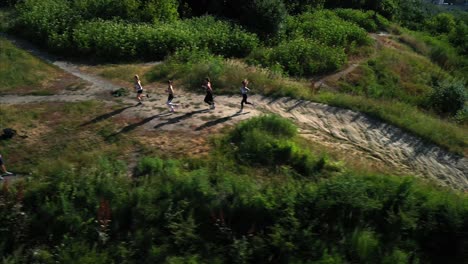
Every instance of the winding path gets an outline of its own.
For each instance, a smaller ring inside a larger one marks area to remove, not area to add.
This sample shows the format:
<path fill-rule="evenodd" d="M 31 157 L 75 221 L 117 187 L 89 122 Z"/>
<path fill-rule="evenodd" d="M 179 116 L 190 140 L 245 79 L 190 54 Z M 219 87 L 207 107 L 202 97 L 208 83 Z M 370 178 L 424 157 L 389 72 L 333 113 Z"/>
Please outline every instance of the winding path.
<path fill-rule="evenodd" d="M 400 174 L 410 174 L 434 180 L 440 184 L 464 191 L 468 190 L 468 159 L 446 151 L 433 144 L 428 143 L 391 125 L 386 124 L 361 113 L 306 101 L 287 98 L 276 99 L 260 96 L 250 96 L 251 101 L 256 102 L 256 108 L 248 108 L 242 113 L 238 112 L 240 100 L 239 96 L 219 96 L 215 98 L 217 105 L 216 110 L 210 111 L 201 103 L 203 95 L 184 92 L 179 92 L 176 101 L 182 104 L 175 114 L 168 114 L 166 110 L 162 110 L 167 96 L 155 94 L 151 99 L 140 106 L 126 106 L 115 114 L 131 117 L 140 117 L 142 121 L 123 128 L 115 133 L 123 133 L 137 128 L 141 129 L 154 130 L 158 129 L 184 131 L 192 133 L 202 133 L 207 130 L 225 125 L 229 125 L 256 115 L 268 112 L 274 113 L 293 120 L 299 127 L 301 135 L 316 142 L 333 147 L 351 155 L 362 155 L 396 168 Z M 20 47 L 70 73 L 86 81 L 90 84 L 88 88 L 75 92 L 67 91 L 57 95 L 49 96 L 0 96 L 0 104 L 25 104 L 37 102 L 52 102 L 57 101 L 72 102 L 88 100 L 103 100 L 112 104 L 117 104 L 108 93 L 119 87 L 101 78 L 80 71 L 78 66 L 72 63 L 60 61 L 53 57 L 36 49 L 30 45 L 7 35 L 8 39 Z M 135 101 L 131 98 L 124 98 L 120 104 L 134 105 Z"/>

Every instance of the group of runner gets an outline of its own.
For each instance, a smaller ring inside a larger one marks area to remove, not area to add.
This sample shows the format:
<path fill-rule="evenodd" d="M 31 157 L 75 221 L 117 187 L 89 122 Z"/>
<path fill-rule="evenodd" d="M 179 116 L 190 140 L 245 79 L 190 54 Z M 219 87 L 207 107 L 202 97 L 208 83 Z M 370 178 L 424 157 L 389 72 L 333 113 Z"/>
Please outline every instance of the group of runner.
<path fill-rule="evenodd" d="M 215 109 L 215 104 L 213 96 L 213 90 L 210 78 L 206 77 L 202 85 L 202 87 L 206 93 L 204 100 L 205 103 L 208 104 L 210 109 Z M 248 104 L 254 106 L 254 104 L 248 101 L 248 97 L 247 95 L 250 90 L 247 86 L 249 81 L 245 78 L 242 82 L 242 86 L 240 90 L 242 96 L 241 107 L 239 113 L 243 111 L 244 104 Z M 165 93 L 168 93 L 168 98 L 166 104 L 169 108 L 171 112 L 175 112 L 175 108 L 173 108 L 178 106 L 178 104 L 171 103 L 174 98 L 174 89 L 172 80 L 168 80 L 168 86 Z M 138 104 L 142 104 L 143 90 L 144 90 L 140 79 L 138 75 L 134 76 L 135 85 L 135 89 L 137 93 L 137 98 Z M 144 95 L 149 98 L 148 94 Z"/>
<path fill-rule="evenodd" d="M 215 109 L 215 104 L 213 96 L 213 90 L 210 78 L 206 77 L 202 85 L 202 88 L 205 89 L 206 93 L 204 100 L 205 103 L 209 105 L 210 109 Z M 174 99 L 174 89 L 172 80 L 168 80 L 168 85 L 166 91 L 168 94 L 167 102 L 166 103 L 170 110 L 170 112 L 175 112 L 175 107 L 179 106 L 171 101 Z M 247 86 L 249 81 L 245 78 L 242 82 L 242 86 L 240 90 L 242 97 L 241 106 L 239 112 L 243 111 L 244 104 L 254 105 L 252 103 L 247 101 L 247 95 L 250 90 Z M 138 75 L 135 75 L 134 78 L 135 84 L 135 88 L 137 95 L 138 104 L 142 104 L 143 96 L 150 98 L 148 94 L 143 95 L 143 87 L 140 79 Z M 0 176 L 0 180 L 5 179 L 1 176 L 10 176 L 14 173 L 7 171 L 7 170 L 1 155 L 0 156 L 0 167 L 3 172 Z"/>

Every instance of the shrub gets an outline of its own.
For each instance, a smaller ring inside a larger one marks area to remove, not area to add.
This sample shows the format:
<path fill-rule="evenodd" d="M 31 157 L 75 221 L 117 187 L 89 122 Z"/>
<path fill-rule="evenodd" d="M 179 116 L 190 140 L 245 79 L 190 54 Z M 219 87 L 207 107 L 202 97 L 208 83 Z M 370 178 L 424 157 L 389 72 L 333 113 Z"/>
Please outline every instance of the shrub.
<path fill-rule="evenodd" d="M 66 36 L 71 26 L 74 22 L 76 18 L 75 14 L 67 1 L 59 0 L 25 0 L 27 1 L 22 1 L 16 6 L 18 13 L 17 22 L 16 26 L 18 31 L 34 41 L 44 45 L 44 39 L 47 44 L 56 44 L 52 47 L 57 46 L 56 39 L 60 36 Z"/>
<path fill-rule="evenodd" d="M 73 31 L 73 39 L 80 51 L 85 54 L 91 54 L 108 60 L 123 59 L 131 59 L 135 58 L 148 60 L 155 59 L 161 59 L 179 49 L 192 47 L 205 48 L 216 54 L 227 56 L 244 56 L 258 45 L 258 41 L 255 36 L 225 22 L 218 21 L 211 17 L 203 17 L 170 24 L 151 25 L 143 24 L 129 24 L 122 22 L 100 20 L 82 23 Z"/>
<path fill-rule="evenodd" d="M 308 176 L 312 175 L 316 172 L 322 170 L 325 164 L 325 160 L 316 160 L 311 153 L 306 150 L 302 149 L 292 140 L 296 133 L 297 128 L 288 121 L 276 116 L 272 115 L 253 118 L 237 126 L 227 137 L 228 142 L 235 145 L 234 155 L 241 163 L 252 164 L 252 165 L 259 164 L 271 167 L 284 165 L 292 168 L 298 173 L 302 175 Z"/>
<path fill-rule="evenodd" d="M 449 35 L 449 39 L 451 43 L 457 47 L 460 53 L 461 54 L 466 55 L 464 56 L 468 55 L 468 26 L 462 21 L 460 21 L 456 26 L 454 30 L 450 31 Z"/>
<path fill-rule="evenodd" d="M 365 30 L 353 23 L 345 21 L 331 11 L 323 10 L 324 11 L 308 12 L 304 13 L 296 17 L 290 17 L 287 21 L 285 28 L 285 35 L 287 39 L 291 40 L 302 37 L 308 39 L 312 39 L 323 44 L 334 47 L 338 46 L 348 48 L 354 45 L 364 45 L 370 43 L 370 41 Z"/>
<path fill-rule="evenodd" d="M 309 11 L 315 8 L 319 9 L 322 8 L 326 0 L 284 0 L 284 2 L 288 11 L 288 13 L 294 15 L 299 14 L 306 11 Z"/>
<path fill-rule="evenodd" d="M 435 87 L 434 91 L 430 97 L 429 102 L 430 106 L 438 112 L 440 113 L 454 115 L 459 111 L 462 110 L 468 97 L 468 96 L 463 80 L 455 80 L 451 81 L 447 80 L 441 82 Z"/>
<path fill-rule="evenodd" d="M 177 7 L 178 9 L 178 0 L 123 0 L 119 1 L 111 0 L 75 0 L 72 1 L 75 11 L 81 15 L 85 20 L 89 20 L 98 18 L 105 19 L 123 19 L 135 22 L 169 22 L 176 21 L 178 18 Z"/>
<path fill-rule="evenodd" d="M 243 11 L 241 15 L 241 23 L 252 30 L 265 39 L 275 36 L 279 32 L 280 28 L 284 21 L 286 17 L 287 13 L 286 8 L 282 0 L 255 0 L 253 1 L 246 1 L 249 3 L 243 7 Z"/>
<path fill-rule="evenodd" d="M 184 20 L 182 25 L 189 31 L 195 31 L 194 33 L 198 36 L 199 40 L 194 46 L 201 48 L 206 48 L 215 54 L 223 55 L 229 57 L 243 57 L 249 54 L 253 49 L 259 45 L 258 38 L 253 34 L 245 32 L 242 28 L 216 19 L 210 16 L 203 16 L 205 17 L 196 18 L 188 20 Z"/>
<path fill-rule="evenodd" d="M 356 24 L 360 27 L 365 29 L 369 32 L 375 32 L 380 29 L 381 30 L 388 28 L 390 26 L 390 22 L 384 17 L 379 14 L 375 14 L 375 12 L 371 11 L 365 11 L 353 9 L 340 9 L 342 8 L 333 10 L 340 18 L 346 21 L 352 22 Z"/>
<path fill-rule="evenodd" d="M 455 29 L 456 23 L 454 18 L 453 15 L 446 13 L 441 13 L 429 19 L 425 22 L 427 30 L 433 33 L 434 34 L 447 34 L 451 32 Z"/>
<path fill-rule="evenodd" d="M 378 26 L 376 22 L 373 18 L 373 13 L 375 13 L 371 11 L 367 11 L 365 12 L 360 10 L 352 9 L 337 9 L 333 11 L 338 15 L 338 16 L 346 21 L 349 21 L 354 23 L 365 29 L 370 32 L 374 32 L 378 30 Z"/>
<path fill-rule="evenodd" d="M 346 60 L 346 56 L 343 48 L 337 47 L 330 47 L 315 41 L 300 38 L 291 41 L 287 41 L 271 49 L 266 49 L 261 52 L 254 54 L 257 57 L 251 57 L 251 60 L 262 65 L 271 67 L 278 64 L 284 68 L 284 71 L 292 75 L 299 76 L 309 76 L 315 74 L 330 72 L 335 71 L 345 64 Z"/>

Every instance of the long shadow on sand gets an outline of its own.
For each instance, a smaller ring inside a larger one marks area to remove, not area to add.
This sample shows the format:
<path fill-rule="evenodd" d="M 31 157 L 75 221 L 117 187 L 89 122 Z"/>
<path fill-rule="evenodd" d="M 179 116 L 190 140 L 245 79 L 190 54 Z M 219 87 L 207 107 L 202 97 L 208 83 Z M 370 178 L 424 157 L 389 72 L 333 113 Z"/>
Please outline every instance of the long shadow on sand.
<path fill-rule="evenodd" d="M 127 109 L 138 106 L 136 105 L 131 105 L 133 106 L 129 106 L 114 110 L 114 111 L 101 115 L 91 120 L 80 125 L 80 127 L 86 126 L 88 125 L 97 123 L 104 120 L 112 117 L 116 115 L 121 113 Z"/>
<path fill-rule="evenodd" d="M 158 124 L 153 128 L 158 129 L 164 126 L 172 124 L 177 123 L 186 119 L 188 119 L 192 117 L 192 116 L 196 114 L 209 112 L 211 110 L 206 109 L 202 110 L 198 110 L 187 113 L 183 115 L 179 116 L 169 119 L 165 122 Z"/>
<path fill-rule="evenodd" d="M 226 122 L 230 120 L 234 117 L 243 115 L 248 114 L 251 112 L 240 113 L 242 112 L 238 112 L 234 114 L 229 116 L 224 117 L 214 120 L 207 122 L 200 126 L 195 129 L 195 131 L 199 131 L 222 123 Z"/>
<path fill-rule="evenodd" d="M 122 134 L 127 133 L 147 123 L 156 118 L 170 115 L 170 113 L 159 113 L 161 114 L 154 115 L 144 119 L 137 123 L 131 124 L 121 129 L 121 130 L 106 137 L 107 140 L 112 138 L 118 135 Z"/>

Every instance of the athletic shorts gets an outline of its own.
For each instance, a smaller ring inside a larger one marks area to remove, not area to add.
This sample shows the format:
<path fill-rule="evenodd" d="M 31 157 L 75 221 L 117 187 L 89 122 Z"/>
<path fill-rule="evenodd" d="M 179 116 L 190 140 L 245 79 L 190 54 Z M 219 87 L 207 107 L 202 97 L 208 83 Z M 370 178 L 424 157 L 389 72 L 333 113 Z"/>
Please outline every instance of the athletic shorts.
<path fill-rule="evenodd" d="M 143 92 L 143 90 L 138 90 L 137 92 L 138 94 L 142 94 Z"/>
<path fill-rule="evenodd" d="M 169 94 L 168 97 L 167 102 L 171 102 L 172 101 L 174 97 L 173 94 Z"/>

